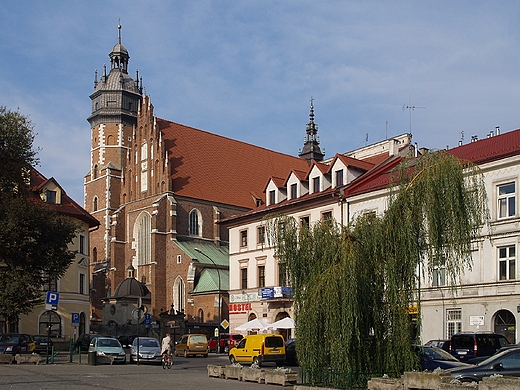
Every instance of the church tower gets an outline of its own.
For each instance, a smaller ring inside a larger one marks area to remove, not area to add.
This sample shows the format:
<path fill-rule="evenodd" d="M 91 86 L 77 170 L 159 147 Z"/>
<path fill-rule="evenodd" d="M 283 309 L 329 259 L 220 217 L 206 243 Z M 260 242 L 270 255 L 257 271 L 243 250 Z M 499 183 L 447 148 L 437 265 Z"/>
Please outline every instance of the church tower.
<path fill-rule="evenodd" d="M 115 266 L 110 261 L 110 245 L 112 238 L 110 234 L 111 215 L 119 208 L 124 169 L 137 123 L 137 115 L 142 99 L 142 87 L 137 70 L 135 81 L 128 73 L 129 54 L 121 42 L 121 25 L 118 25 L 118 42 L 109 54 L 110 60 L 110 70 L 107 75 L 106 63 L 99 81 L 97 70 L 95 74 L 94 91 L 90 96 L 92 103 L 92 113 L 88 118 L 91 128 L 91 164 L 90 171 L 85 177 L 84 185 L 85 197 L 85 209 L 93 215 L 101 224 L 99 229 L 90 234 L 91 266 L 91 294 L 92 302 L 97 302 L 117 286 L 110 286 L 110 280 L 106 278 L 107 272 Z M 92 316 L 93 322 L 101 316 L 101 308 L 94 305 Z"/>
<path fill-rule="evenodd" d="M 306 135 L 304 138 L 304 145 L 303 149 L 299 151 L 299 157 L 306 160 L 309 164 L 313 161 L 322 161 L 325 155 L 322 151 L 319 144 L 320 144 L 319 138 L 317 135 L 318 129 L 318 125 L 314 121 L 314 111 L 313 100 L 311 97 L 310 114 L 310 120 L 306 127 Z"/>

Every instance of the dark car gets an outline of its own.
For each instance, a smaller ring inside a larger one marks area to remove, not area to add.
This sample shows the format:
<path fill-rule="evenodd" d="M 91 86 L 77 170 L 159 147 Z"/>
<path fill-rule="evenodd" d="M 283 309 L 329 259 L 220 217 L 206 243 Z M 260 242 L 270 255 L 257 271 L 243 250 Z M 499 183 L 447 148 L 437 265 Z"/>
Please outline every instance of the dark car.
<path fill-rule="evenodd" d="M 234 334 L 222 333 L 220 336 L 220 347 L 221 345 L 220 351 L 223 352 L 228 353 L 230 349 L 234 347 L 244 336 L 240 334 Z M 208 340 L 208 347 L 211 352 L 217 352 L 218 337 L 213 337 Z"/>
<path fill-rule="evenodd" d="M 481 380 L 485 377 L 494 375 L 511 376 L 520 377 L 520 347 L 513 347 L 511 348 L 507 348 L 500 352 L 475 365 L 471 365 L 467 367 L 454 368 L 446 371 L 451 373 L 452 377 L 462 382 L 477 382 Z"/>
<path fill-rule="evenodd" d="M 286 353 L 285 360 L 285 364 L 295 366 L 299 365 L 298 364 L 296 353 L 296 344 L 295 339 L 288 339 L 285 345 Z"/>
<path fill-rule="evenodd" d="M 438 368 L 445 370 L 450 368 L 461 367 L 466 367 L 470 365 L 466 363 L 462 363 L 453 356 L 447 352 L 437 347 L 414 345 L 414 350 L 418 357 L 422 370 L 433 371 Z"/>
<path fill-rule="evenodd" d="M 81 334 L 76 340 L 74 344 L 76 351 L 78 347 L 81 347 L 81 351 L 84 352 L 88 351 L 90 344 L 94 338 L 101 337 L 113 337 L 111 336 L 104 336 L 97 334 Z"/>
<path fill-rule="evenodd" d="M 33 339 L 35 344 L 35 352 L 41 354 L 47 354 L 47 349 L 48 349 L 50 353 L 53 345 L 52 339 L 47 335 L 33 335 Z"/>
<path fill-rule="evenodd" d="M 477 358 L 485 358 L 493 355 L 501 348 L 510 344 L 506 337 L 500 334 L 489 332 L 477 332 L 475 333 L 461 333 L 455 334 L 451 337 L 450 346 L 450 353 L 462 362 L 475 363 L 482 359 L 473 360 Z"/>
<path fill-rule="evenodd" d="M 32 353 L 35 348 L 35 344 L 31 336 L 27 334 L 19 333 L 6 333 L 4 334 L 0 334 L 0 354 L 12 354 L 13 356 L 17 354 L 21 354 Z"/>
<path fill-rule="evenodd" d="M 450 340 L 429 340 L 426 344 L 425 342 L 425 346 L 437 347 L 442 349 L 449 353 L 450 349 Z"/>
<path fill-rule="evenodd" d="M 130 336 L 124 335 L 120 335 L 122 336 L 118 336 L 117 338 L 120 342 L 123 348 L 130 348 L 133 342 L 133 340 L 138 336 L 134 335 Z"/>

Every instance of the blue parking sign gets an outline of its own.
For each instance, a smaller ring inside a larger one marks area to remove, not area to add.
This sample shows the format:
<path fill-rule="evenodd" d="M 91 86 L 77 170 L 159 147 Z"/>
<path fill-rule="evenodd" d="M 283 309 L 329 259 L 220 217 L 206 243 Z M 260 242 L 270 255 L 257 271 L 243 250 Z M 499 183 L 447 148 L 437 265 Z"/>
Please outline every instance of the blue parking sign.
<path fill-rule="evenodd" d="M 72 324 L 79 324 L 80 320 L 80 316 L 79 313 L 71 313 L 72 315 Z"/>
<path fill-rule="evenodd" d="M 48 291 L 47 294 L 46 300 L 46 304 L 54 306 L 56 306 L 58 305 L 59 297 L 59 293 L 50 291 Z"/>

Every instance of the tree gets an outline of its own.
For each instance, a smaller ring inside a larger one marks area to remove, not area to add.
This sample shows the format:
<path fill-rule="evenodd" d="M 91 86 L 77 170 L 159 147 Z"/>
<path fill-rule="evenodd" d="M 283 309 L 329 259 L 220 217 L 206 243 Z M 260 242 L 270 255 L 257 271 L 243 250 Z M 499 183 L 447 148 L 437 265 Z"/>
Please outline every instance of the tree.
<path fill-rule="evenodd" d="M 31 122 L 17 112 L 8 111 L 5 107 L 0 107 L 0 281 L 0 315 L 4 316 L 11 323 L 16 323 L 19 315 L 30 313 L 34 307 L 43 302 L 42 290 L 46 284 L 63 276 L 75 255 L 68 247 L 76 233 L 77 226 L 71 219 L 58 213 L 48 205 L 44 204 L 38 194 L 34 193 L 30 187 L 30 174 L 33 164 L 37 163 L 36 153 L 31 149 L 34 136 Z"/>
<path fill-rule="evenodd" d="M 270 217 L 267 230 L 282 268 L 281 273 L 286 271 L 293 289 L 296 321 L 298 359 L 303 369 L 310 373 L 309 381 L 320 382 L 319 373 L 330 369 L 337 372 L 354 372 L 398 374 L 418 367 L 418 362 L 409 345 L 415 341 L 411 335 L 409 309 L 410 305 L 420 305 L 420 280 L 426 270 L 431 270 L 440 263 L 445 264 L 449 284 L 456 286 L 461 270 L 471 265 L 470 246 L 488 217 L 485 188 L 478 167 L 458 160 L 446 152 L 440 151 L 427 154 L 419 159 L 404 160 L 393 174 L 388 207 L 383 215 L 370 214 L 359 216 L 351 226 L 341 226 L 329 220 L 320 222 L 310 227 L 300 226 L 294 218 L 285 216 Z"/>

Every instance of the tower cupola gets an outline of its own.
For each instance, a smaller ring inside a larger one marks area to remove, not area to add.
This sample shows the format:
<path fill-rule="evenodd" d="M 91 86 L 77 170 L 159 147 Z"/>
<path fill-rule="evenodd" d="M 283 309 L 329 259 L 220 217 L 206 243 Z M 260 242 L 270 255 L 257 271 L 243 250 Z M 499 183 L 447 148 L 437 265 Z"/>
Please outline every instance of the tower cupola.
<path fill-rule="evenodd" d="M 314 122 L 314 112 L 313 99 L 311 96 L 310 103 L 310 107 L 309 122 L 306 126 L 306 134 L 304 138 L 304 146 L 299 153 L 299 157 L 307 160 L 309 164 L 313 161 L 322 161 L 325 155 L 320 146 L 319 136 L 317 136 L 318 128 L 318 124 Z"/>

